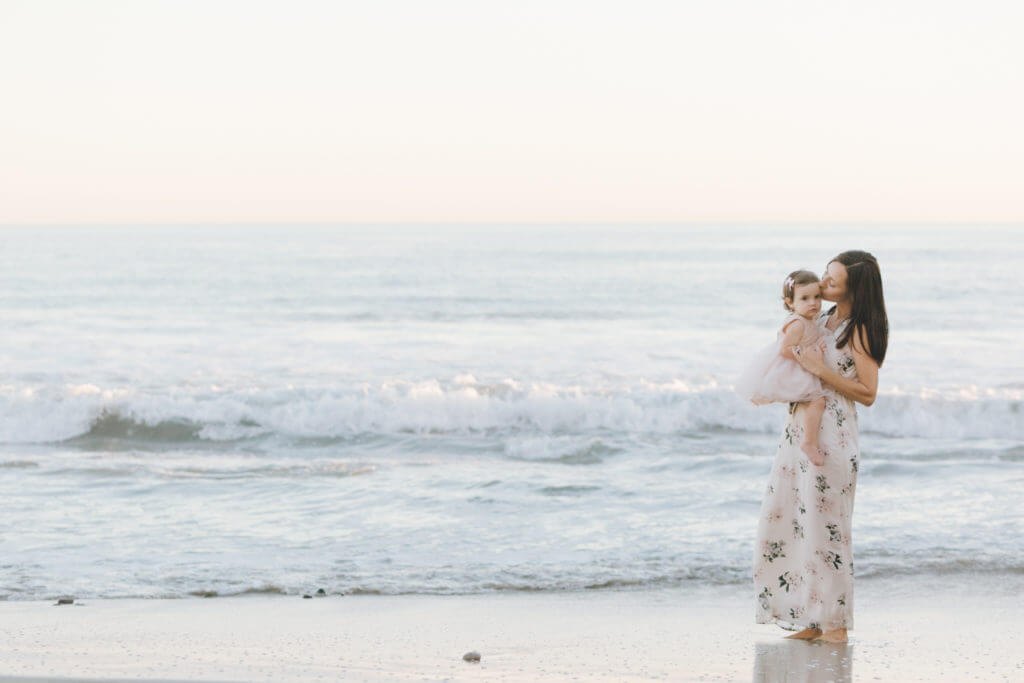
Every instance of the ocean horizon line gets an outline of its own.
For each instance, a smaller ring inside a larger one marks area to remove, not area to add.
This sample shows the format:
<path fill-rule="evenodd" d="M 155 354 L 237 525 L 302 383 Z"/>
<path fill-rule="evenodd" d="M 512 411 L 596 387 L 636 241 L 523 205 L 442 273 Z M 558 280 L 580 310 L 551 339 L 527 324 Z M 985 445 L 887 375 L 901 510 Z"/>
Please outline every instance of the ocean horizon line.
<path fill-rule="evenodd" d="M 206 227 L 393 227 L 434 226 L 455 227 L 621 227 L 625 228 L 648 227 L 692 228 L 725 227 L 747 228 L 754 227 L 845 227 L 850 226 L 883 228 L 888 227 L 918 228 L 943 227 L 986 227 L 1003 228 L 1024 227 L 1024 219 L 1008 220 L 881 220 L 815 220 L 811 219 L 783 220 L 621 220 L 608 221 L 579 219 L 558 220 L 505 221 L 488 219 L 484 220 L 371 220 L 363 221 L 341 220 L 312 221 L 302 220 L 293 221 L 281 220 L 266 221 L 254 220 L 222 221 L 212 220 L 162 221 L 21 222 L 0 222 L 0 229 L 39 228 L 173 228 Z"/>

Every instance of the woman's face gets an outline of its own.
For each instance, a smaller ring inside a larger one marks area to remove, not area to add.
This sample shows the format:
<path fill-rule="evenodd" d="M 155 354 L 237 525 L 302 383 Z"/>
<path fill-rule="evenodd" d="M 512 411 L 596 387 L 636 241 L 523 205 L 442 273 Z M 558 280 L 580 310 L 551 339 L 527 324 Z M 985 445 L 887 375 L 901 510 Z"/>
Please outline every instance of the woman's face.
<path fill-rule="evenodd" d="M 826 270 L 821 279 L 822 298 L 828 301 L 837 302 L 845 300 L 848 296 L 847 281 L 847 270 L 845 266 L 837 261 L 832 261 L 828 265 Z"/>

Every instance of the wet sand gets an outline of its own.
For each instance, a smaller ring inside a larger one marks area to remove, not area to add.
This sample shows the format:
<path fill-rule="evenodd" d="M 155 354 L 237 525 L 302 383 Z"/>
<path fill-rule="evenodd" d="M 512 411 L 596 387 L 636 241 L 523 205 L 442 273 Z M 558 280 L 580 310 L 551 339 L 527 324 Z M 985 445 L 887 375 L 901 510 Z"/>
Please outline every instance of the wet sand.
<path fill-rule="evenodd" d="M 856 624 L 849 643 L 841 646 L 784 640 L 781 628 L 753 623 L 753 601 L 740 586 L 570 593 L 513 593 L 459 596 L 331 596 L 311 599 L 262 595 L 172 600 L 82 600 L 66 607 L 43 601 L 0 602 L 0 681 L 52 679 L 255 681 L 384 680 L 531 681 L 535 680 L 806 681 L 1024 680 L 1024 653 L 1019 636 L 1024 608 L 1019 579 L 961 577 L 954 579 L 863 581 L 858 584 Z M 480 663 L 466 663 L 461 656 L 472 649 L 482 654 Z"/>

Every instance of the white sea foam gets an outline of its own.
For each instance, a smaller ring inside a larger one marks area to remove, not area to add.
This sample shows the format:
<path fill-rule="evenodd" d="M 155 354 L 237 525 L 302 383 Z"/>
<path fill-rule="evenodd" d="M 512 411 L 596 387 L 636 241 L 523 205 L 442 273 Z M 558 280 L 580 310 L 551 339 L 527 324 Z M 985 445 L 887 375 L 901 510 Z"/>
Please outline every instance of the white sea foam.
<path fill-rule="evenodd" d="M 335 389 L 277 389 L 240 392 L 179 390 L 160 395 L 122 388 L 81 390 L 77 385 L 55 391 L 42 387 L 0 387 L 0 443 L 50 443 L 86 435 L 98 426 L 107 428 L 108 435 L 120 437 L 110 417 L 126 421 L 122 429 L 182 422 L 194 427 L 194 438 L 221 441 L 273 434 L 313 437 L 339 437 L 359 434 L 520 432 L 546 434 L 586 434 L 591 432 L 681 434 L 722 429 L 772 433 L 781 425 L 783 406 L 754 407 L 741 402 L 730 390 L 713 384 L 692 386 L 680 381 L 664 384 L 645 383 L 619 389 L 509 380 L 484 385 L 462 375 L 450 381 L 392 382 Z M 859 407 L 860 430 L 892 436 L 967 439 L 1024 439 L 1021 390 L 966 388 L 946 392 L 882 393 L 871 408 Z M 145 441 L 147 435 L 139 432 L 135 437 Z"/>

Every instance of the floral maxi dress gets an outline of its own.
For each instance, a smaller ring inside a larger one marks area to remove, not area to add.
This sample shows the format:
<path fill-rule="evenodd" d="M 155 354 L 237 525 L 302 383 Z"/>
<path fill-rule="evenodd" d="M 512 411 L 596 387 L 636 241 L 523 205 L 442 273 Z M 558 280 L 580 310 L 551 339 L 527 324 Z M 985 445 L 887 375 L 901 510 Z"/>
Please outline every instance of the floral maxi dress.
<path fill-rule="evenodd" d="M 853 627 L 853 560 L 851 542 L 851 523 L 859 460 L 857 415 L 854 403 L 825 384 L 826 406 L 819 433 L 819 444 L 825 457 L 824 465 L 815 467 L 800 449 L 803 432 L 803 404 L 791 404 L 762 504 L 754 550 L 754 588 L 757 596 L 756 623 L 774 623 L 791 630 L 808 627 L 830 630 Z M 848 322 L 843 321 L 833 333 L 823 327 L 828 315 L 824 313 L 817 321 L 824 331 L 826 365 L 847 378 L 856 378 L 856 370 L 848 347 L 836 349 L 836 339 Z"/>

